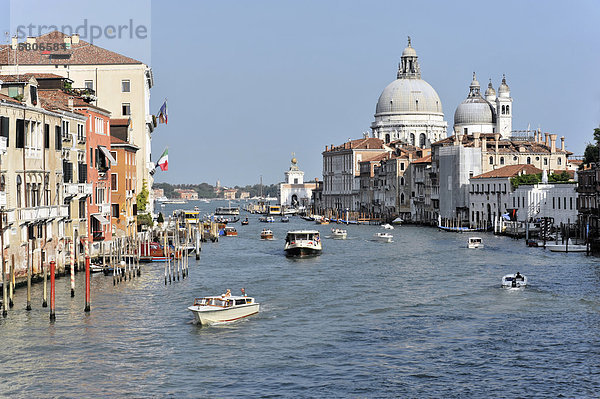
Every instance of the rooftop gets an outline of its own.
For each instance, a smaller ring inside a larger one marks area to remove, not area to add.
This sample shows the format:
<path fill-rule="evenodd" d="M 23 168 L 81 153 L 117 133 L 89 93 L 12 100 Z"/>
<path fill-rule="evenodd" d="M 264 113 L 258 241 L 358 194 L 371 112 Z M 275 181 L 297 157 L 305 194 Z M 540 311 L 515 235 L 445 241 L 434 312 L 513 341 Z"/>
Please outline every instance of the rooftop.
<path fill-rule="evenodd" d="M 474 179 L 487 178 L 508 178 L 513 177 L 518 175 L 529 174 L 534 174 L 541 173 L 543 171 L 529 164 L 519 164 L 517 165 L 509 165 L 478 175 L 473 177 Z"/>

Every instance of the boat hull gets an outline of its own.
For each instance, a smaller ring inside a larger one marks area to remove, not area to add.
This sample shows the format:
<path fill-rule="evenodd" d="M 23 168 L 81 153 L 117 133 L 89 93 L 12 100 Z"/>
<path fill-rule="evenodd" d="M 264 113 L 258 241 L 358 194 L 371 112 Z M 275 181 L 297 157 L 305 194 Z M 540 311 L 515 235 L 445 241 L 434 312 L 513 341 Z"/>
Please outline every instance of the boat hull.
<path fill-rule="evenodd" d="M 286 255 L 289 256 L 302 256 L 317 255 L 321 254 L 322 250 L 322 249 L 315 248 L 309 247 L 291 247 L 286 249 L 285 248 Z"/>
<path fill-rule="evenodd" d="M 220 323 L 230 323 L 255 314 L 259 312 L 260 304 L 256 303 L 244 306 L 238 306 L 230 308 L 217 308 L 214 310 L 207 310 L 208 306 L 191 306 L 187 308 L 194 314 L 196 323 L 205 326 Z"/>
<path fill-rule="evenodd" d="M 574 245 L 576 244 L 566 246 L 566 245 L 561 244 L 555 245 L 557 244 L 546 244 L 546 248 L 551 251 L 554 252 L 586 252 L 587 249 L 585 245 Z"/>

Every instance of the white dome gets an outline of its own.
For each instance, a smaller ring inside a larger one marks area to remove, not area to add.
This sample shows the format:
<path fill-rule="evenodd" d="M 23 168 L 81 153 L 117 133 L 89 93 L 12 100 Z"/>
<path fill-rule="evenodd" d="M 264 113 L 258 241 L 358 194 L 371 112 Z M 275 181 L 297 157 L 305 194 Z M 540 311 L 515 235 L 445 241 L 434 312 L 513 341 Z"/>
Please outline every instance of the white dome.
<path fill-rule="evenodd" d="M 477 97 L 473 98 L 469 98 L 462 102 L 456 109 L 454 117 L 454 125 L 477 124 L 492 124 L 496 123 L 496 117 L 492 105 L 481 97 Z"/>
<path fill-rule="evenodd" d="M 383 91 L 379 98 L 376 108 L 376 116 L 383 114 L 421 113 L 426 114 L 434 114 L 443 115 L 442 107 L 440 99 L 436 91 L 425 81 L 421 79 L 404 79 L 400 78 L 389 84 Z"/>

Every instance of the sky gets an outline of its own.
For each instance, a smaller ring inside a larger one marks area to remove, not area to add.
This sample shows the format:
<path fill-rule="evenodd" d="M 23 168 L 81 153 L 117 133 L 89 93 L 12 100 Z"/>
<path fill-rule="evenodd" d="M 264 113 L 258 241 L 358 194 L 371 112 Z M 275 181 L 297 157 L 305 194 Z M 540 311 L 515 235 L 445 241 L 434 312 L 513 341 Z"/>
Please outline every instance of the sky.
<path fill-rule="evenodd" d="M 12 1 L 0 20 L 3 31 L 12 31 L 21 23 L 81 25 L 87 18 L 89 25 L 106 26 L 130 21 L 148 28 L 146 38 L 98 38 L 95 44 L 140 60 L 152 66 L 155 83 L 151 93 L 151 108 L 156 114 L 163 101 L 168 98 L 169 124 L 159 126 L 152 135 L 153 160 L 157 160 L 165 148 L 169 148 L 169 171 L 154 174 L 156 182 L 221 184 L 228 186 L 258 183 L 261 175 L 265 184 L 282 181 L 294 152 L 306 179 L 322 178 L 322 152 L 326 146 L 361 137 L 374 119 L 375 105 L 383 89 L 396 78 L 397 66 L 409 35 L 419 58 L 422 76 L 439 94 L 450 132 L 456 107 L 466 98 L 474 70 L 484 90 L 490 77 L 496 90 L 504 73 L 513 99 L 513 129 L 537 128 L 566 137 L 566 148 L 580 156 L 600 121 L 600 1 L 512 1 L 492 2 L 470 1 L 279 1 L 151 1 L 145 0 L 88 2 L 64 0 L 44 1 Z"/>

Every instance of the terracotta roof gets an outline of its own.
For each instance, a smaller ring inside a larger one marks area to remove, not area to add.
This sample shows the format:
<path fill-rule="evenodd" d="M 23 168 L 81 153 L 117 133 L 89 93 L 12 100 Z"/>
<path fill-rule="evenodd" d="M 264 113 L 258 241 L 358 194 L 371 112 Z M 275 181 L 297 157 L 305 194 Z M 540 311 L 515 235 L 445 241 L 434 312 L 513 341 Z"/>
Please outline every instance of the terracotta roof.
<path fill-rule="evenodd" d="M 111 118 L 110 121 L 110 125 L 113 126 L 129 126 L 130 122 L 130 118 Z"/>
<path fill-rule="evenodd" d="M 69 79 L 62 76 L 50 73 L 26 73 L 22 74 L 0 75 L 0 80 L 4 82 L 28 82 L 34 76 L 37 80 L 52 79 Z"/>
<path fill-rule="evenodd" d="M 9 102 L 17 104 L 21 104 L 21 102 L 9 96 L 5 95 L 1 93 L 0 94 L 0 100 L 4 102 Z"/>
<path fill-rule="evenodd" d="M 341 145 L 329 148 L 327 151 L 340 151 L 346 149 L 384 149 L 384 144 L 383 140 L 376 138 L 363 138 L 361 139 L 351 140 Z"/>
<path fill-rule="evenodd" d="M 80 97 L 67 93 L 59 89 L 40 89 L 38 92 L 41 106 L 46 109 L 51 110 L 59 110 L 73 112 L 78 112 L 71 109 L 68 104 L 69 99 L 73 99 L 73 107 L 96 107 L 86 102 Z"/>
<path fill-rule="evenodd" d="M 131 58 L 94 45 L 82 40 L 77 44 L 73 44 L 67 49 L 63 49 L 64 39 L 70 37 L 59 31 L 54 31 L 35 38 L 37 43 L 42 43 L 45 45 L 57 43 L 60 47 L 57 51 L 40 51 L 11 49 L 9 44 L 0 46 L 0 65 L 11 65 L 15 64 L 15 51 L 18 55 L 18 63 L 22 65 L 85 65 L 108 64 L 142 64 L 141 62 Z"/>
<path fill-rule="evenodd" d="M 427 163 L 431 163 L 431 155 L 427 155 L 427 156 L 419 158 L 411 162 L 414 164 Z"/>
<path fill-rule="evenodd" d="M 476 176 L 472 177 L 477 179 L 482 178 L 506 178 L 513 177 L 518 175 L 527 174 L 535 174 L 540 173 L 543 171 L 530 164 L 519 164 L 517 165 L 508 165 Z"/>
<path fill-rule="evenodd" d="M 111 146 L 129 147 L 132 149 L 137 150 L 140 148 L 135 145 L 131 143 L 125 141 L 113 136 L 111 136 Z"/>
<path fill-rule="evenodd" d="M 500 139 L 498 142 L 498 152 L 507 154 L 520 153 L 547 154 L 551 154 L 551 147 L 542 142 L 529 141 L 525 140 L 520 140 Z M 495 139 L 494 134 L 481 134 L 481 138 L 486 138 L 486 146 L 488 151 L 495 151 L 496 142 Z M 432 147 L 454 145 L 455 136 L 454 135 L 438 141 L 432 144 Z M 474 140 L 472 135 L 462 135 L 462 139 L 461 144 L 465 147 L 474 147 Z M 568 151 L 564 151 L 557 147 L 556 149 L 556 153 L 563 153 L 568 155 L 573 154 Z M 524 151 L 519 151 L 521 147 Z"/>

